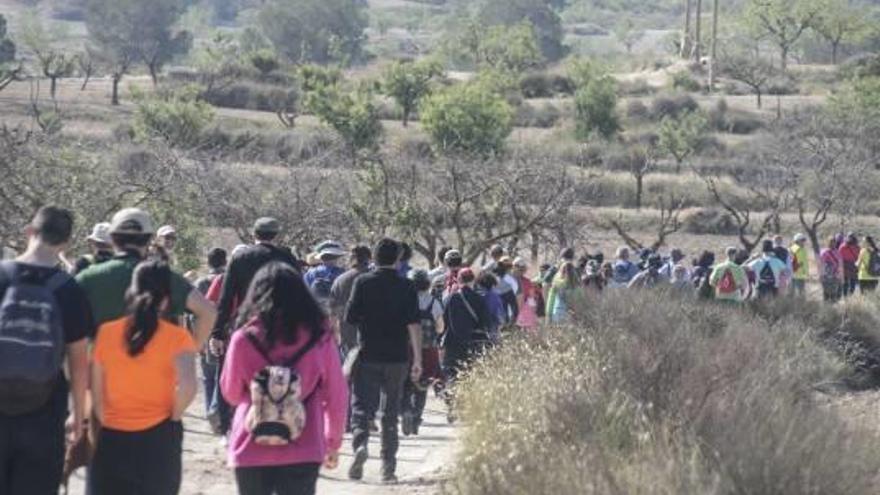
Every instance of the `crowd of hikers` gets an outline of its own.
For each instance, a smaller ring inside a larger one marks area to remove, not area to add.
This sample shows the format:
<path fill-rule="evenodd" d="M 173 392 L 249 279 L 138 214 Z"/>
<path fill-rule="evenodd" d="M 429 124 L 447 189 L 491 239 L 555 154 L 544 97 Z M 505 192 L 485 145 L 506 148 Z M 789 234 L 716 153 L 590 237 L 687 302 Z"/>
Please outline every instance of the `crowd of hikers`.
<path fill-rule="evenodd" d="M 757 256 L 731 246 L 718 261 L 712 252 L 701 253 L 688 265 L 685 252 L 618 249 L 613 260 L 596 253 L 578 258 L 574 249 L 563 249 L 557 262 L 531 270 L 527 259 L 512 256 L 501 246 L 492 246 L 482 267 L 477 268 L 456 249 L 442 248 L 432 271 L 411 267 L 412 248 L 388 237 L 372 247 L 358 245 L 346 250 L 339 242 L 323 241 L 303 261 L 277 242 L 284 226 L 272 218 L 259 218 L 252 227 L 253 243 L 232 249 L 211 248 L 203 276 L 175 272 L 176 230 L 171 226 L 156 228 L 148 212 L 132 208 L 117 211 L 109 223 L 96 224 L 87 240 L 91 252 L 72 262 L 65 257 L 74 229 L 73 213 L 51 205 L 40 209 L 25 230 L 28 246 L 17 259 L 0 262 L 0 494 L 55 495 L 75 468 L 86 466 L 87 495 L 162 495 L 179 493 L 182 481 L 182 416 L 203 386 L 206 418 L 227 447 L 227 457 L 241 495 L 314 494 L 320 468 L 336 469 L 345 432 L 351 433 L 352 462 L 348 467 L 349 479 L 362 479 L 371 433 L 381 434 L 381 481 L 395 483 L 399 433 L 418 436 L 428 395 L 433 392 L 447 403 L 449 422 L 455 421 L 454 384 L 464 365 L 513 331 L 535 333 L 541 323 L 565 323 L 577 305 L 608 290 L 667 288 L 700 297 L 736 303 L 786 294 L 804 298 L 813 263 L 826 301 L 875 290 L 880 280 L 880 254 L 872 237 L 834 235 L 818 256 L 811 256 L 806 237 L 798 233 L 789 245 L 781 236 L 763 242 Z"/>

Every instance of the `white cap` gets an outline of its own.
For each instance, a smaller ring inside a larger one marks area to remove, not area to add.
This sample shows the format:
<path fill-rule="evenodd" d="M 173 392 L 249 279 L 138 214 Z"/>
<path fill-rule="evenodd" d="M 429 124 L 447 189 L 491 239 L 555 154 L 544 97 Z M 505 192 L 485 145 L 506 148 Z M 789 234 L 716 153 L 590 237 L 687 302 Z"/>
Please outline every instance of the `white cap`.
<path fill-rule="evenodd" d="M 794 242 L 796 243 L 805 242 L 807 239 L 805 235 L 801 233 L 797 233 L 793 238 Z"/>
<path fill-rule="evenodd" d="M 161 227 L 160 227 L 157 232 L 157 237 L 163 237 L 176 234 L 176 231 L 174 227 L 170 225 L 166 225 Z"/>
<path fill-rule="evenodd" d="M 92 232 L 86 239 L 97 243 L 106 244 L 112 244 L 111 233 L 110 235 L 111 228 L 111 224 L 106 222 L 102 222 L 94 225 Z"/>
<path fill-rule="evenodd" d="M 110 233 L 117 234 L 151 235 L 155 232 L 153 223 L 150 215 L 146 212 L 137 208 L 126 208 L 116 213 L 112 219 Z"/>

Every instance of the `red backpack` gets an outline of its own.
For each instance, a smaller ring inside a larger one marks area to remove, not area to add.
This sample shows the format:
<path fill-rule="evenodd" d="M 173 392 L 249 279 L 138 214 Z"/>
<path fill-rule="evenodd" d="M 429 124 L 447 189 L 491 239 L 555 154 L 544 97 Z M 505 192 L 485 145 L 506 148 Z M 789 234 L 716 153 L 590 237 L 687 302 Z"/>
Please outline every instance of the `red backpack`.
<path fill-rule="evenodd" d="M 735 278 L 731 270 L 727 269 L 724 273 L 717 285 L 718 290 L 719 294 L 729 295 L 735 293 L 738 289 Z"/>

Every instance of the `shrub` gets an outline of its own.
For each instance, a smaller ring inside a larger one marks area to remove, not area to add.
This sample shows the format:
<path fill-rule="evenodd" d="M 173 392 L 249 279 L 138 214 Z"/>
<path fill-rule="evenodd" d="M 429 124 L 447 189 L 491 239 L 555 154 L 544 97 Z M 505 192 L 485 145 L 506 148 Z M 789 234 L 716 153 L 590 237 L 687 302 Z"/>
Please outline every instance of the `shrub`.
<path fill-rule="evenodd" d="M 732 134 L 743 135 L 751 134 L 763 128 L 764 126 L 764 122 L 758 118 L 745 115 L 738 115 L 730 118 L 729 117 L 727 131 Z"/>
<path fill-rule="evenodd" d="M 437 148 L 444 151 L 471 153 L 481 155 L 491 155 L 501 152 L 505 142 L 512 130 L 513 111 L 508 103 L 501 96 L 478 83 L 470 83 L 456 86 L 434 94 L 423 102 L 421 117 L 422 123 Z"/>
<path fill-rule="evenodd" d="M 327 157 L 330 162 L 339 156 L 328 153 L 339 145 L 332 131 L 321 128 L 299 128 L 288 130 L 227 129 L 220 126 L 214 126 L 204 131 L 202 139 L 203 147 L 216 153 L 224 160 L 235 162 L 253 162 L 257 163 L 298 165 L 318 157 Z"/>
<path fill-rule="evenodd" d="M 674 95 L 662 95 L 654 98 L 651 103 L 651 118 L 658 121 L 666 117 L 676 118 L 682 114 L 689 112 L 693 112 L 699 109 L 699 106 L 695 99 L 689 95 L 676 94 Z"/>
<path fill-rule="evenodd" d="M 689 71 L 680 71 L 673 74 L 672 79 L 672 85 L 674 89 L 689 92 L 697 92 L 702 90 L 702 86 L 700 82 L 693 78 Z"/>
<path fill-rule="evenodd" d="M 880 77 L 880 54 L 862 54 L 849 59 L 842 64 L 839 69 L 840 73 L 849 78 Z"/>
<path fill-rule="evenodd" d="M 769 82 L 765 91 L 766 95 L 782 96 L 799 94 L 799 89 L 797 83 L 797 81 L 790 77 L 785 78 L 776 78 Z"/>
<path fill-rule="evenodd" d="M 738 227 L 736 223 L 729 213 L 724 212 L 714 209 L 699 209 L 685 215 L 682 221 L 682 230 L 687 233 L 697 235 L 721 235 L 730 236 L 738 234 Z"/>
<path fill-rule="evenodd" d="M 544 103 L 539 106 L 535 106 L 525 103 L 517 107 L 514 119 L 514 125 L 520 127 L 550 128 L 555 126 L 561 117 L 561 111 L 554 105 L 550 103 Z"/>
<path fill-rule="evenodd" d="M 648 83 L 648 81 L 642 78 L 638 78 L 630 81 L 625 81 L 618 83 L 619 93 L 623 96 L 627 96 L 636 97 L 652 95 L 656 92 L 656 89 Z"/>
<path fill-rule="evenodd" d="M 255 83 L 241 82 L 222 88 L 216 88 L 202 94 L 202 98 L 207 102 L 215 106 L 226 108 L 260 111 L 274 112 L 281 108 L 288 110 L 295 108 L 299 95 L 296 89 L 285 89 L 277 86 Z"/>
<path fill-rule="evenodd" d="M 590 81 L 575 94 L 576 134 L 579 139 L 586 140 L 595 134 L 607 139 L 617 133 L 620 129 L 619 119 L 617 115 L 617 96 L 614 81 L 609 77 L 601 77 Z"/>
<path fill-rule="evenodd" d="M 530 73 L 523 76 L 520 80 L 520 89 L 524 98 L 550 98 L 554 93 L 548 75 L 544 73 Z"/>
<path fill-rule="evenodd" d="M 627 117 L 634 120 L 646 120 L 650 116 L 650 112 L 648 108 L 642 101 L 638 100 L 632 100 L 627 103 L 626 112 Z"/>
<path fill-rule="evenodd" d="M 573 325 L 541 331 L 535 337 L 510 339 L 501 349 L 482 359 L 468 372 L 457 393 L 458 403 L 464 423 L 455 471 L 446 489 L 455 494 L 614 493 L 670 494 L 776 493 L 785 495 L 873 493 L 875 473 L 880 469 L 876 433 L 859 423 L 850 424 L 812 399 L 814 383 L 840 377 L 847 367 L 811 339 L 821 332 L 814 327 L 786 317 L 772 322 L 750 314 L 748 309 L 711 304 L 696 306 L 694 300 L 653 291 L 610 294 L 592 300 Z"/>
<path fill-rule="evenodd" d="M 195 92 L 183 92 L 169 95 L 163 98 L 153 97 L 137 96 L 137 106 L 134 117 L 133 127 L 136 138 L 143 141 L 156 138 L 164 140 L 171 146 L 189 147 L 198 146 L 202 131 L 212 122 L 214 115 L 214 110 L 209 104 L 195 98 Z"/>

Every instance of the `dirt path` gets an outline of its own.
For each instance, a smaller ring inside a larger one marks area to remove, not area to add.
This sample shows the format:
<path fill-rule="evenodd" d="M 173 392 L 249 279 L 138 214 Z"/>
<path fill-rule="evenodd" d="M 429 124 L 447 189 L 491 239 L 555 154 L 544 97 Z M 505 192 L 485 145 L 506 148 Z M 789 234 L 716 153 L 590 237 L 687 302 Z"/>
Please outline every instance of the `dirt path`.
<path fill-rule="evenodd" d="M 347 469 L 351 460 L 350 436 L 346 436 L 341 455 L 340 466 L 336 471 L 322 471 L 317 490 L 318 494 L 373 495 L 428 495 L 437 493 L 445 469 L 453 457 L 457 428 L 447 424 L 441 403 L 435 400 L 429 400 L 424 422 L 418 437 L 401 437 L 398 459 L 398 475 L 400 482 L 393 486 L 381 484 L 379 474 L 380 462 L 377 457 L 380 449 L 377 435 L 372 436 L 370 446 L 370 458 L 365 469 L 364 481 L 352 482 L 347 479 Z M 200 397 L 192 406 L 184 421 L 186 433 L 184 443 L 184 477 L 181 495 L 233 495 L 237 493 L 232 471 L 225 466 L 225 450 L 218 439 L 209 433 L 207 424 L 202 415 L 202 403 Z M 70 495 L 80 495 L 84 494 L 83 481 L 84 472 L 80 471 L 71 480 Z"/>

